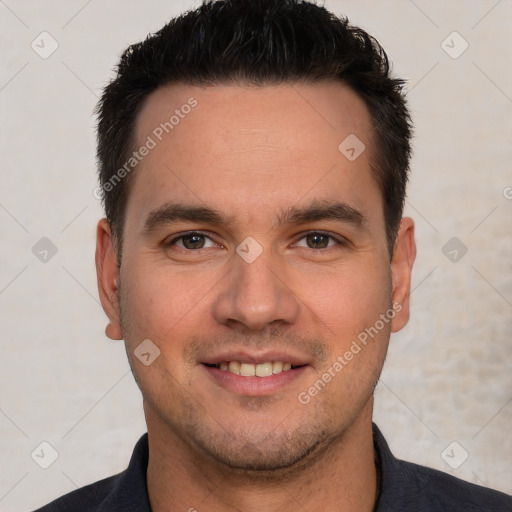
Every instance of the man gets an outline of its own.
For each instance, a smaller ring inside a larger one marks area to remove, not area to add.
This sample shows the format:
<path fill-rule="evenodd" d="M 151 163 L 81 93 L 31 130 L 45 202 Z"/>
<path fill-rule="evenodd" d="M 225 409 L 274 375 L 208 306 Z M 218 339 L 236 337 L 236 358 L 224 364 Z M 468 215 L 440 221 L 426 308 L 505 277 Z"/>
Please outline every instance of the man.
<path fill-rule="evenodd" d="M 111 339 L 124 339 L 133 374 L 142 392 L 148 431 L 138 442 L 127 471 L 78 490 L 44 507 L 40 511 L 335 511 L 511 511 L 512 498 L 420 466 L 396 460 L 372 420 L 373 392 L 383 365 L 391 332 L 397 332 L 408 322 L 411 269 L 415 258 L 414 223 L 402 215 L 410 153 L 411 124 L 400 81 L 390 77 L 386 54 L 372 37 L 318 6 L 297 0 L 218 0 L 173 20 L 154 36 L 127 49 L 120 61 L 117 77 L 106 87 L 98 108 L 98 153 L 101 189 L 107 217 L 98 223 L 96 259 L 100 297 L 109 321 L 106 332 Z"/>

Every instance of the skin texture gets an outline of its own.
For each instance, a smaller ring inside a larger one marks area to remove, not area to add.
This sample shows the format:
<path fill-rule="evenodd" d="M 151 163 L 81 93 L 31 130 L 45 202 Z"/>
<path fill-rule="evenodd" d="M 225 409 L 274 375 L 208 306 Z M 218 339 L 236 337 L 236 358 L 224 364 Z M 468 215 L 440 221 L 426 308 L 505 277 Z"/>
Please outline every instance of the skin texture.
<path fill-rule="evenodd" d="M 121 266 L 118 272 L 116 248 L 106 219 L 98 223 L 96 260 L 101 301 L 110 322 L 105 332 L 111 339 L 124 339 L 133 373 L 142 392 L 150 445 L 148 488 L 152 510 L 268 511 L 309 510 L 372 511 L 377 491 L 371 428 L 373 394 L 386 354 L 390 333 L 400 330 L 408 321 L 411 271 L 415 256 L 414 225 L 409 217 L 402 220 L 391 263 L 386 240 L 381 193 L 369 167 L 372 155 L 371 122 L 363 101 L 350 89 L 336 82 L 258 87 L 238 85 L 201 87 L 179 84 L 163 87 L 150 95 L 137 118 L 136 136 L 141 145 L 157 126 L 193 97 L 198 104 L 152 149 L 137 168 L 127 204 Z M 202 363 L 225 350 L 239 350 L 256 357 L 271 349 L 293 355 L 306 365 L 298 376 L 276 390 L 254 394 L 221 386 Z M 364 225 L 331 219 L 279 224 L 279 216 L 290 207 L 301 208 L 342 201 L 367 219 Z M 151 211 L 176 203 L 213 208 L 225 214 L 229 222 L 213 223 L 185 220 L 157 224 L 148 233 L 144 228 Z M 331 368 L 363 330 L 372 326 L 395 304 L 399 310 L 339 372 Z M 351 162 L 337 148 L 349 134 L 356 134 L 367 149 Z M 161 351 L 159 357 L 146 367 L 133 352 L 147 338 Z M 263 251 L 252 263 L 245 261 L 235 249 L 251 236 Z M 306 405 L 297 399 L 330 369 L 332 378 Z M 200 231 L 200 238 L 173 240 L 189 231 Z M 317 231 L 334 238 L 314 238 Z"/>

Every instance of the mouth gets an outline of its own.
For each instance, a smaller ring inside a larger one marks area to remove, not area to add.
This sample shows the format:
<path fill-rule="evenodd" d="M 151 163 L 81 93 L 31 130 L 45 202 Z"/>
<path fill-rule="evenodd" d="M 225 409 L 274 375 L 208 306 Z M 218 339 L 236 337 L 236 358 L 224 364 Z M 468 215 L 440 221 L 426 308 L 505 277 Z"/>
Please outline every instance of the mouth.
<path fill-rule="evenodd" d="M 304 357 L 281 351 L 267 351 L 263 353 L 248 353 L 244 351 L 226 351 L 202 362 L 200 366 L 204 368 L 209 379 L 218 386 L 231 393 L 242 396 L 266 396 L 283 391 L 292 385 L 298 386 L 298 381 L 314 371 L 311 362 Z"/>
<path fill-rule="evenodd" d="M 244 377 L 257 377 L 264 378 L 297 369 L 306 365 L 294 365 L 290 362 L 278 361 L 270 361 L 254 364 L 256 363 L 248 363 L 235 360 L 230 361 L 223 361 L 219 363 L 202 363 L 206 366 L 212 368 L 216 368 L 222 371 L 227 372 Z"/>

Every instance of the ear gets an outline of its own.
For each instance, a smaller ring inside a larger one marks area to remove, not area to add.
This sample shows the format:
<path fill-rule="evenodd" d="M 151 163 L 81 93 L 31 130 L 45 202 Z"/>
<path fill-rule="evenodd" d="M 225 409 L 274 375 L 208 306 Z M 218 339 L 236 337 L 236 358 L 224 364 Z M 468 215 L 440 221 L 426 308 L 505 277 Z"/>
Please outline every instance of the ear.
<path fill-rule="evenodd" d="M 123 335 L 120 320 L 120 315 L 118 295 L 118 281 L 119 275 L 116 255 L 112 233 L 108 221 L 104 218 L 99 221 L 97 228 L 97 234 L 95 258 L 99 293 L 102 306 L 109 320 L 105 330 L 106 335 L 113 340 L 119 340 L 123 339 Z"/>
<path fill-rule="evenodd" d="M 393 304 L 397 305 L 395 308 L 396 313 L 391 323 L 391 328 L 392 332 L 398 332 L 407 324 L 410 314 L 410 291 L 412 267 L 416 256 L 416 246 L 414 236 L 414 221 L 408 217 L 404 217 L 401 221 L 394 247 L 393 257 L 391 262 L 391 266 L 393 293 Z M 399 309 L 398 305 L 402 306 Z"/>

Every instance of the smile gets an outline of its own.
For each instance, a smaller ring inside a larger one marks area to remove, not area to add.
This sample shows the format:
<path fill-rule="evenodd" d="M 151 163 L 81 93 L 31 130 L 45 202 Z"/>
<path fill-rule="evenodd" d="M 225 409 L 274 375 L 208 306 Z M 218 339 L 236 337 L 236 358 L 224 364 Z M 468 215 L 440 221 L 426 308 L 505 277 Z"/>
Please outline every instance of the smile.
<path fill-rule="evenodd" d="M 298 367 L 293 365 L 289 362 L 277 361 L 270 361 L 257 364 L 248 363 L 237 361 L 225 361 L 218 364 L 206 364 L 210 367 L 214 367 L 227 372 L 246 377 L 267 377 L 289 371 Z"/>

